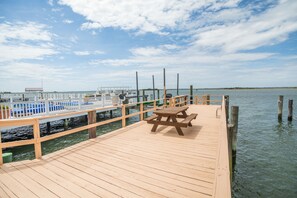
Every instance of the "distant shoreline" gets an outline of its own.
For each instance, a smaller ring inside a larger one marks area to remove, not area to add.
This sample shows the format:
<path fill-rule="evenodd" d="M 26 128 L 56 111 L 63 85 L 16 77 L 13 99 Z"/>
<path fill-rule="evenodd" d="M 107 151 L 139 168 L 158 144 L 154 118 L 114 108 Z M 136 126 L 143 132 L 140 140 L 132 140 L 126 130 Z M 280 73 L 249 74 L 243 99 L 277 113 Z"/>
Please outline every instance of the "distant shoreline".
<path fill-rule="evenodd" d="M 280 89 L 297 89 L 297 87 L 235 87 L 217 88 L 197 88 L 193 87 L 193 90 L 255 90 Z M 88 91 L 45 91 L 41 93 L 68 93 L 85 92 L 97 92 L 95 91 L 90 90 Z M 28 92 L 0 92 L 0 94 L 21 93 L 30 93 Z M 179 88 L 179 90 L 190 90 L 190 88 Z M 169 88 L 165 90 L 176 90 L 176 88 Z M 151 88 L 147 88 L 144 90 L 154 90 Z M 162 88 L 158 90 L 162 90 L 164 89 Z M 157 91 L 158 89 L 159 88 L 155 88 Z M 137 90 L 135 89 L 130 89 L 133 90 Z M 143 89 L 138 89 L 141 90 Z"/>
<path fill-rule="evenodd" d="M 258 90 L 267 89 L 297 89 L 297 87 L 238 87 L 216 88 L 197 88 L 193 87 L 193 90 L 253 90 L 260 89 Z M 179 90 L 189 90 L 189 88 L 179 88 Z M 166 89 L 169 90 L 176 90 L 176 88 L 173 89 L 169 88 L 171 89 Z"/>

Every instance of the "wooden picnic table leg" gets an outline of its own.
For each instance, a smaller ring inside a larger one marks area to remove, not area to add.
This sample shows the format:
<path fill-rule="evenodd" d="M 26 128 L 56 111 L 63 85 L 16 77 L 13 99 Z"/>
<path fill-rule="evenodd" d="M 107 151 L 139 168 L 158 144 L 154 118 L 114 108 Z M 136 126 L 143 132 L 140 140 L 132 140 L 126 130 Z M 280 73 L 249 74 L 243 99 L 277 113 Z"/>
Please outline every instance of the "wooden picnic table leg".
<path fill-rule="evenodd" d="M 184 136 L 184 135 L 180 127 L 176 126 L 175 127 L 177 131 L 180 136 Z M 177 123 L 176 117 L 172 116 L 171 117 L 171 118 L 173 122 Z"/>
<path fill-rule="evenodd" d="M 152 130 L 150 131 L 152 132 L 156 132 L 156 130 L 159 124 L 156 122 L 153 126 Z M 156 120 L 159 121 L 161 120 L 162 116 L 159 115 Z"/>
<path fill-rule="evenodd" d="M 188 125 L 188 126 L 192 127 L 192 125 L 190 121 Z"/>
<path fill-rule="evenodd" d="M 187 116 L 188 116 L 186 112 L 187 111 L 182 111 L 182 113 L 185 119 Z"/>
<path fill-rule="evenodd" d="M 166 121 L 169 122 L 170 120 L 170 116 L 168 116 Z"/>

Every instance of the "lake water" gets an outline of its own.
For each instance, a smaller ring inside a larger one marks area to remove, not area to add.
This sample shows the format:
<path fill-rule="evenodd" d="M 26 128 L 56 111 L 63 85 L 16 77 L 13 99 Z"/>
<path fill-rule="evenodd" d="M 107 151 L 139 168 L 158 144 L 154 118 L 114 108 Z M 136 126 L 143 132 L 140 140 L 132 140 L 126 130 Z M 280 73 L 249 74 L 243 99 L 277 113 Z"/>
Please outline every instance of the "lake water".
<path fill-rule="evenodd" d="M 288 99 L 293 99 L 295 103 L 293 107 L 296 107 L 297 99 L 297 89 L 252 89 L 250 90 L 194 90 L 194 94 L 229 95 L 230 99 L 230 106 L 239 106 L 239 124 L 237 146 L 236 164 L 233 175 L 232 190 L 233 197 L 268 197 L 272 198 L 287 197 L 297 197 L 297 116 L 295 115 L 292 122 L 287 122 L 288 108 Z M 43 155 L 62 148 L 88 139 L 88 133 L 85 131 L 71 135 L 43 143 Z M 34 158 L 33 146 L 15 148 L 11 150 L 14 154 L 14 160 L 29 159 Z M 279 95 L 284 95 L 284 105 L 283 120 L 280 124 L 277 119 L 277 101 Z M 106 133 L 121 127 L 121 122 L 118 122 L 97 128 L 97 135 Z M 127 121 L 131 123 L 138 121 L 137 116 Z M 179 94 L 189 94 L 189 91 L 181 90 Z M 176 91 L 170 90 L 174 96 Z M 220 99 L 220 97 L 215 97 L 215 99 Z"/>

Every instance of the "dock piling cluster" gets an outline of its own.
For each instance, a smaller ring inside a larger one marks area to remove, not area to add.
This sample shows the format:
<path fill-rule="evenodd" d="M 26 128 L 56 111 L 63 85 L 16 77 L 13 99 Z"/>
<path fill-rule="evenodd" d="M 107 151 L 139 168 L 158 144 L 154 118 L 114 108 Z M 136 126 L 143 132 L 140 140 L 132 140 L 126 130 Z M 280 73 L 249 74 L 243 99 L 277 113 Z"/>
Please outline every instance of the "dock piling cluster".
<path fill-rule="evenodd" d="M 283 95 L 279 95 L 278 100 L 278 121 L 280 122 L 282 121 L 283 107 L 283 103 L 284 97 Z M 294 100 L 290 99 L 288 101 L 288 121 L 292 121 L 293 119 L 293 101 Z"/>

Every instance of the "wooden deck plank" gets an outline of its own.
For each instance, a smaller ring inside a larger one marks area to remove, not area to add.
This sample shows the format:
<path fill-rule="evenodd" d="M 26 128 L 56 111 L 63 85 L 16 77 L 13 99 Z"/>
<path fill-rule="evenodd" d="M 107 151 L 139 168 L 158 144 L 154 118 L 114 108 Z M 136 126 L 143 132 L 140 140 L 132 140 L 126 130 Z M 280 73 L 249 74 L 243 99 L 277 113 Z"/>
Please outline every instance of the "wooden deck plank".
<path fill-rule="evenodd" d="M 216 161 L 203 158 L 202 158 L 198 160 L 192 159 L 188 157 L 177 157 L 174 155 L 170 155 L 172 156 L 159 152 L 160 153 L 155 152 L 147 151 L 144 156 L 142 149 L 133 150 L 133 148 L 129 148 L 125 147 L 124 149 L 120 150 L 115 150 L 114 147 L 106 147 L 101 144 L 99 148 L 96 150 L 92 150 L 95 152 L 101 152 L 102 154 L 106 154 L 113 155 L 117 158 L 121 157 L 121 155 L 116 155 L 120 152 L 122 153 L 132 155 L 129 153 L 133 153 L 133 155 L 140 157 L 149 158 L 147 159 L 157 160 L 166 163 L 171 163 L 182 167 L 195 169 L 207 172 L 213 173 L 213 171 L 215 167 L 215 162 Z"/>
<path fill-rule="evenodd" d="M 122 180 L 114 174 L 113 170 L 106 170 L 101 167 L 99 168 L 101 169 L 90 167 L 83 161 L 74 157 L 68 156 L 65 157 L 57 159 L 59 161 L 64 163 L 71 164 L 72 166 L 77 168 L 84 172 L 91 174 L 96 177 L 106 181 L 106 184 L 112 184 L 110 185 L 109 186 L 110 190 L 115 193 L 119 193 L 118 196 L 120 196 L 125 193 L 126 189 L 138 195 L 141 195 L 145 197 L 165 197 L 163 196 L 162 196 L 147 190 L 147 189 L 140 187 L 134 185 L 133 182 L 129 182 L 129 177 L 128 180 Z"/>
<path fill-rule="evenodd" d="M 8 174 L 10 175 L 16 180 L 20 183 L 24 185 L 24 187 L 25 187 L 30 190 L 31 189 L 38 189 L 34 191 L 34 195 L 35 194 L 39 197 L 59 197 L 53 193 L 38 183 L 33 180 L 32 179 L 16 169 L 15 167 L 10 164 L 8 164 L 2 167 L 2 169 Z"/>
<path fill-rule="evenodd" d="M 46 188 L 51 191 L 59 197 L 68 197 L 66 198 L 79 197 L 66 189 L 59 184 L 51 180 L 42 174 L 39 173 L 27 166 L 26 167 L 26 162 L 18 162 L 10 164 L 12 165 L 17 169 L 25 174 L 29 177 L 34 180 L 41 185 L 42 185 Z"/>
<path fill-rule="evenodd" d="M 0 179 L 3 185 L 7 186 L 17 197 L 28 197 L 37 198 L 36 194 L 35 194 L 28 189 L 23 185 L 16 180 L 8 174 L 1 168 L 0 171 Z"/>
<path fill-rule="evenodd" d="M 131 172 L 129 174 L 124 170 L 117 167 L 113 164 L 100 163 L 100 162 L 93 158 L 89 156 L 84 156 L 76 153 L 74 154 L 76 159 L 79 159 L 85 163 L 88 163 L 88 166 L 95 170 L 107 173 L 114 177 L 116 177 L 124 181 L 136 186 L 144 188 L 150 191 L 163 196 L 168 197 L 186 197 L 186 196 L 175 191 L 172 191 L 166 188 L 166 184 L 162 182 L 163 186 L 161 187 L 158 185 L 150 183 L 149 182 L 144 180 L 140 180 L 139 177 L 135 177 L 135 176 L 136 175 Z M 111 159 L 109 159 L 109 162 L 111 162 Z"/>
<path fill-rule="evenodd" d="M 42 157 L 42 160 L 25 161 L 6 164 L 0 167 L 0 197 L 118 197 L 212 197 L 221 191 L 215 191 L 216 178 L 220 176 L 217 168 L 218 156 L 221 140 L 220 132 L 222 125 L 220 119 L 216 118 L 216 112 L 217 106 L 204 106 L 192 105 L 188 110 L 187 114 L 198 113 L 197 118 L 192 121 L 193 126 L 183 129 L 184 136 L 179 136 L 174 127 L 160 126 L 155 133 L 151 133 L 152 126 L 143 121 L 93 139 L 69 147 Z"/>
<path fill-rule="evenodd" d="M 83 161 L 84 160 L 88 159 L 88 160 L 92 161 L 91 163 L 107 168 L 111 166 L 112 166 L 113 171 L 118 172 L 118 174 L 122 174 L 135 178 L 144 182 L 147 182 L 156 185 L 156 183 L 159 183 L 164 189 L 165 185 L 163 184 L 167 184 L 169 190 L 170 189 L 175 189 L 178 193 L 178 191 L 182 191 L 182 194 L 188 195 L 192 193 L 195 193 L 190 196 L 190 197 L 194 197 L 193 196 L 203 192 L 205 194 L 211 195 L 210 191 L 208 191 L 208 188 L 196 186 L 197 185 L 192 185 L 191 189 L 191 185 L 187 184 L 187 188 L 183 189 L 178 185 L 175 184 L 180 183 L 182 182 L 177 182 L 173 180 L 168 179 L 168 177 L 165 178 L 159 175 L 150 172 L 142 171 L 142 166 L 135 166 L 135 163 L 131 163 L 127 165 L 124 160 L 109 159 L 107 165 L 107 162 L 103 160 L 99 160 L 103 157 L 97 155 L 89 154 L 82 155 L 78 157 L 81 157 Z M 197 189 L 201 190 L 202 189 L 205 191 L 197 191 Z M 188 189 L 192 191 L 184 190 Z M 203 196 L 203 194 L 200 195 Z M 196 192 L 191 192 L 194 191 Z"/>

